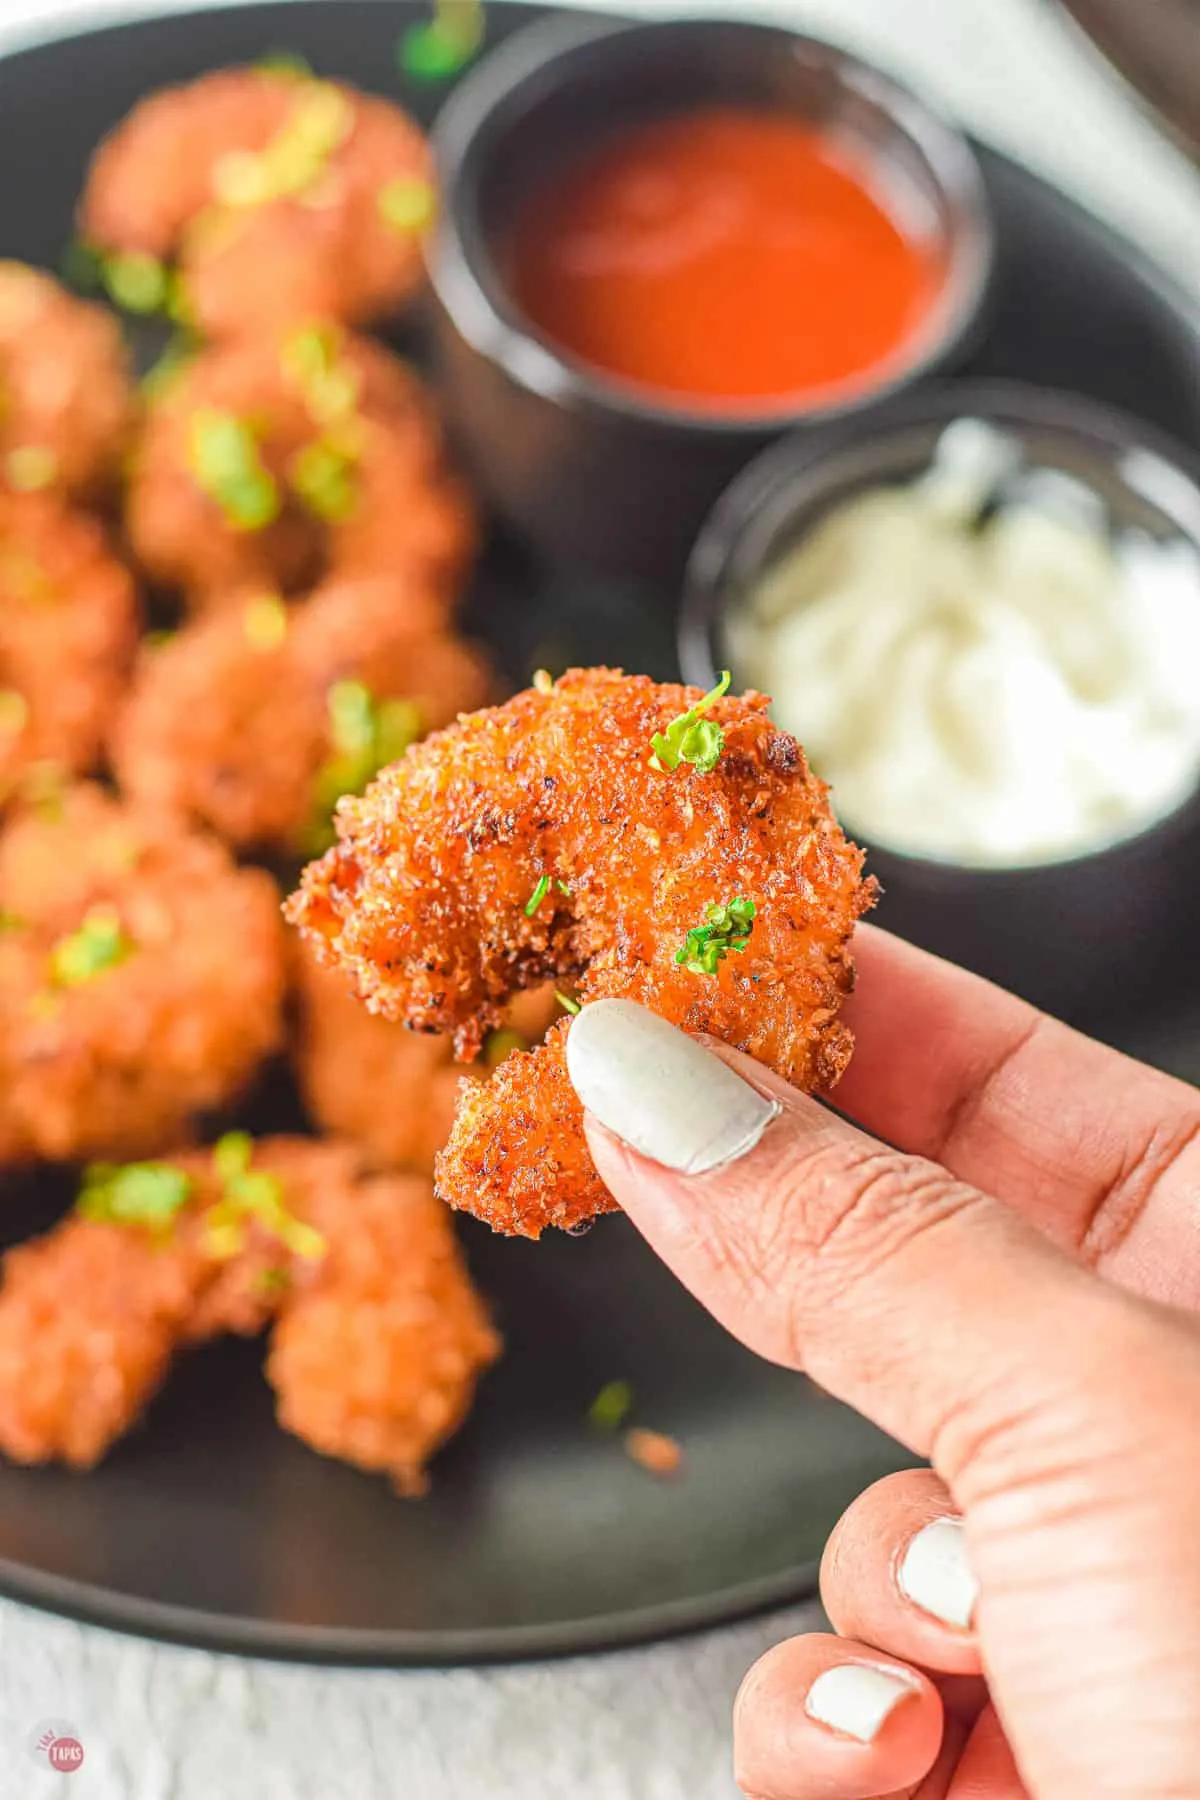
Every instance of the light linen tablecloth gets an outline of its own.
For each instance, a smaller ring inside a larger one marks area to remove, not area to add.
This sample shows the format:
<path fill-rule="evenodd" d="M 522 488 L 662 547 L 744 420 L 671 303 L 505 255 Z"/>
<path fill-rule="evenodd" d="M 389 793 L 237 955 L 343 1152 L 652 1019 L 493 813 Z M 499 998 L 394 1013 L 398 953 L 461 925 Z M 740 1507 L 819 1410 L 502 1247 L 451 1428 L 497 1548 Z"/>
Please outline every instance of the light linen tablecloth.
<path fill-rule="evenodd" d="M 220 1657 L 140 1642 L 0 1602 L 0 1797 L 4 1800 L 461 1800 L 732 1800 L 728 1747 L 729 1703 L 743 1671 L 763 1647 L 814 1620 L 806 1609 L 638 1652 L 508 1669 L 418 1673 L 328 1671 Z M 1037 0 L 764 0 L 742 10 L 734 0 L 671 7 L 625 2 L 625 10 L 747 12 L 787 18 L 859 47 L 952 108 L 969 126 L 1056 180 L 1122 228 L 1200 294 L 1200 178 L 1162 139 L 1055 10 Z M 105 4 L 103 0 L 0 0 L 0 49 L 88 22 L 173 7 Z M 70 1776 L 39 1768 L 26 1746 L 31 1733 L 45 1719 L 69 1720 L 85 1748 L 85 1765 Z"/>

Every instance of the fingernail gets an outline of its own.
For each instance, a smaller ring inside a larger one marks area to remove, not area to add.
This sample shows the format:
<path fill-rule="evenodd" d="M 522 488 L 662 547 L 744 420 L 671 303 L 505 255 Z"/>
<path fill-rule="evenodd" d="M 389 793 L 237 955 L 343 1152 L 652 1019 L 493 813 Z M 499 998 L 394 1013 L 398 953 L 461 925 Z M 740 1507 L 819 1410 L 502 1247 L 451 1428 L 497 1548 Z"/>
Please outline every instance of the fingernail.
<path fill-rule="evenodd" d="M 835 1665 L 821 1673 L 811 1685 L 805 1704 L 806 1713 L 817 1722 L 863 1743 L 872 1743 L 888 1718 L 900 1703 L 917 1691 L 915 1685 L 898 1672 L 880 1666 L 857 1663 Z"/>
<path fill-rule="evenodd" d="M 969 1628 L 978 1596 L 978 1583 L 969 1564 L 962 1519 L 949 1516 L 934 1520 L 919 1531 L 910 1542 L 900 1564 L 897 1577 L 900 1590 L 918 1608 L 945 1623 L 960 1629 Z"/>
<path fill-rule="evenodd" d="M 691 1175 L 703 1174 L 746 1155 L 759 1141 L 766 1127 L 781 1109 L 777 1103 L 762 1096 L 710 1052 L 649 1010 L 625 1000 L 604 1000 L 585 1007 L 572 1023 L 567 1040 L 567 1066 L 571 1081 L 586 1110 L 629 1147 L 672 1170 Z"/>

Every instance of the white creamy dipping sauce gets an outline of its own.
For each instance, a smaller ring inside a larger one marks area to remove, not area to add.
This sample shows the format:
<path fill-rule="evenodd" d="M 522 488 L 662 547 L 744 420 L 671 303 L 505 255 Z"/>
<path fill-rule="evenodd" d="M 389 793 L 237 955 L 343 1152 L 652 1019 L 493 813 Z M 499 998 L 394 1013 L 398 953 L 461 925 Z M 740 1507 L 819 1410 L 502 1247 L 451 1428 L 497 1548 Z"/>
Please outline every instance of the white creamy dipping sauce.
<path fill-rule="evenodd" d="M 946 430 L 929 472 L 907 487 L 873 489 L 837 508 L 769 570 L 729 622 L 729 651 L 739 680 L 774 695 L 773 717 L 803 742 L 848 828 L 900 852 L 971 865 L 1019 865 L 1057 860 L 1129 835 L 1173 810 L 1200 778 L 1200 556 L 1187 540 L 1114 529 L 1103 499 L 1071 474 L 1023 465 L 1020 445 L 988 425 L 965 418 Z"/>

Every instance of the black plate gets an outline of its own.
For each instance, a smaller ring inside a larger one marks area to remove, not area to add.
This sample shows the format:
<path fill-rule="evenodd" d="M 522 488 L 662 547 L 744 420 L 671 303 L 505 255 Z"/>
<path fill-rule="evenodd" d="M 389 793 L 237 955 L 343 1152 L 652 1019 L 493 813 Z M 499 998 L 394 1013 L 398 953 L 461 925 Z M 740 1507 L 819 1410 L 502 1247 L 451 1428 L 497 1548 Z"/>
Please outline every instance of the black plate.
<path fill-rule="evenodd" d="M 761 1364 L 732 1344 L 658 1267 L 622 1220 L 607 1220 L 583 1242 L 508 1243 L 468 1224 L 467 1248 L 508 1340 L 508 1357 L 484 1386 L 471 1423 L 435 1466 L 433 1494 L 420 1504 L 394 1500 L 383 1483 L 319 1458 L 275 1429 L 253 1348 L 222 1344 L 185 1360 L 139 1432 L 91 1476 L 0 1468 L 0 1590 L 112 1626 L 261 1654 L 392 1663 L 478 1660 L 596 1649 L 724 1620 L 807 1593 L 826 1533 L 849 1498 L 904 1457 L 864 1423 L 796 1378 Z M 53 264 L 62 247 L 90 148 L 146 89 L 277 48 L 299 50 L 319 69 L 401 97 L 427 119 L 439 97 L 400 81 L 392 57 L 397 34 L 419 9 L 378 0 L 317 0 L 179 16 L 104 30 L 26 51 L 0 65 L 0 253 Z M 1002 237 L 995 330 L 976 368 L 1075 388 L 1127 406 L 1200 446 L 1200 341 L 1183 301 L 1102 228 L 1029 174 L 988 152 L 984 158 Z M 674 672 L 670 619 L 644 597 L 580 581 L 543 589 L 512 548 L 493 545 L 473 609 L 518 678 L 538 662 L 609 660 L 663 674 Z M 642 1421 L 677 1434 L 687 1450 L 687 1478 L 660 1485 L 585 1428 L 585 1407 L 601 1384 L 620 1375 L 634 1384 Z M 12 1242 L 51 1221 L 65 1196 L 45 1182 L 5 1206 L 3 1237 Z M 1197 1034 L 1169 1018 L 1141 1048 L 1185 1068 Z M 534 15 L 514 5 L 488 5 L 491 42 Z"/>

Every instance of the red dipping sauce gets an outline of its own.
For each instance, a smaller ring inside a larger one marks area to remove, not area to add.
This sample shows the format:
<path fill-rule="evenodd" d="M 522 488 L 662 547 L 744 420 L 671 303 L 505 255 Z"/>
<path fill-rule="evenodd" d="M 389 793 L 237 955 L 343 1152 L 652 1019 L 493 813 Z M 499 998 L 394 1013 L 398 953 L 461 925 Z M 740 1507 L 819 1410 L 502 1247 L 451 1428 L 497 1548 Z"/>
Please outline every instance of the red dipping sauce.
<path fill-rule="evenodd" d="M 945 266 L 937 248 L 909 237 L 872 190 L 870 167 L 856 166 L 847 148 L 787 114 L 713 106 L 644 123 L 606 141 L 534 192 L 515 219 L 504 260 L 509 290 L 532 324 L 561 350 L 607 374 L 701 409 L 763 411 L 816 401 L 825 389 L 863 388 L 920 331 L 944 282 Z"/>

